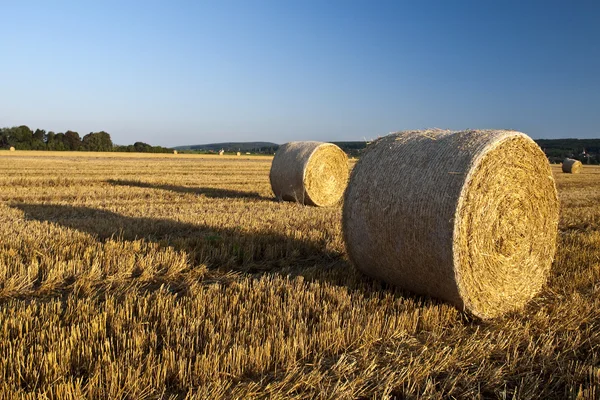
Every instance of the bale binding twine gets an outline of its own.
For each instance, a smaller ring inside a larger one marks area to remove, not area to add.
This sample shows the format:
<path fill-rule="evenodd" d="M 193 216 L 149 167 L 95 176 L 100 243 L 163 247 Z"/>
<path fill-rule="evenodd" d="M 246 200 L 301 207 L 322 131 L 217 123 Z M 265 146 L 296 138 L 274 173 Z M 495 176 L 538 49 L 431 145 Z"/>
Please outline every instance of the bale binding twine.
<path fill-rule="evenodd" d="M 570 173 L 575 174 L 580 173 L 583 167 L 582 163 L 578 160 L 567 158 L 563 161 L 562 165 L 562 169 L 563 173 Z"/>
<path fill-rule="evenodd" d="M 338 202 L 341 198 L 346 187 L 349 173 L 347 156 L 344 151 L 334 144 L 312 141 L 292 142 L 281 145 L 277 151 L 273 160 L 270 172 L 270 180 L 272 189 L 276 197 L 282 200 L 292 201 L 315 206 L 329 206 Z"/>
<path fill-rule="evenodd" d="M 525 134 L 514 131 L 494 130 L 453 132 L 438 130 L 397 132 L 379 139 L 368 146 L 353 170 L 344 199 L 342 224 L 344 237 L 351 261 L 364 273 L 413 292 L 442 299 L 479 318 L 491 318 L 519 309 L 540 290 L 547 278 L 555 252 L 559 206 L 555 184 L 548 161 L 540 148 Z"/>

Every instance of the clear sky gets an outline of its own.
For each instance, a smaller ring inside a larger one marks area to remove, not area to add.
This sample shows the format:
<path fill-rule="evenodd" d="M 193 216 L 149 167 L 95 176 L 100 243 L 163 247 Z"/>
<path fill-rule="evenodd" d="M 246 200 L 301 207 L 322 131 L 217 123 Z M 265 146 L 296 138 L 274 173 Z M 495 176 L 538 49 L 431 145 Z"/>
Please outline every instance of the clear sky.
<path fill-rule="evenodd" d="M 510 1 L 502 0 L 452 1 L 366 1 L 293 0 L 255 1 L 35 1 L 0 1 L 0 126 L 25 125 L 57 132 L 76 129 L 81 135 L 105 129 L 118 145 L 139 141 L 168 146 L 226 141 L 355 140 L 370 139 L 398 130 L 433 127 L 454 129 L 475 128 L 509 128 L 523 131 L 535 138 L 563 137 L 600 138 L 600 1 Z"/>

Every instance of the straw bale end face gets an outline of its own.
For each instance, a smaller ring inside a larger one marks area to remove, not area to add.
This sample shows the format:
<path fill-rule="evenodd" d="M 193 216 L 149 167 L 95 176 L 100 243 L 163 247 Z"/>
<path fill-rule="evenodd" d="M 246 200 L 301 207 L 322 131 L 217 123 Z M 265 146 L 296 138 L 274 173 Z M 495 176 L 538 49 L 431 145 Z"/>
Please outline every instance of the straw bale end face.
<path fill-rule="evenodd" d="M 541 289 L 549 273 L 555 250 L 559 207 L 556 189 L 549 164 L 543 152 L 530 138 L 520 132 L 495 130 L 454 132 L 434 130 L 395 133 L 380 139 L 369 146 L 355 167 L 345 194 L 343 214 L 343 232 L 349 256 L 357 268 L 369 275 L 414 292 L 442 299 L 480 318 L 492 318 L 521 308 Z"/>
<path fill-rule="evenodd" d="M 562 169 L 563 173 L 570 173 L 575 174 L 580 173 L 583 167 L 583 164 L 578 160 L 568 158 L 563 161 L 562 165 Z"/>
<path fill-rule="evenodd" d="M 298 202 L 302 204 L 318 206 L 331 206 L 340 201 L 347 184 L 349 172 L 347 155 L 335 144 L 310 141 L 304 142 L 290 142 L 280 146 L 274 157 L 270 172 L 270 180 L 272 189 L 276 197 L 282 200 Z"/>

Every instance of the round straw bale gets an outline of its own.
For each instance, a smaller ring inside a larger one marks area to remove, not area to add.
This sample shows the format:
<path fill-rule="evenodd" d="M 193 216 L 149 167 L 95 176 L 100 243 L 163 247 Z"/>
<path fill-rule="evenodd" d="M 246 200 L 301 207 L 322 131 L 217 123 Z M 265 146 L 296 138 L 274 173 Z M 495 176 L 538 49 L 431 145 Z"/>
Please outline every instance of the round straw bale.
<path fill-rule="evenodd" d="M 236 155 L 239 156 L 241 156 L 241 153 L 238 151 Z"/>
<path fill-rule="evenodd" d="M 396 132 L 369 145 L 353 170 L 344 198 L 342 226 L 349 257 L 358 269 L 369 275 L 413 292 L 439 298 L 483 319 L 495 317 L 520 308 L 541 289 L 547 278 L 555 252 L 559 206 L 555 184 L 547 158 L 539 147 L 525 134 L 513 131 L 494 130 L 453 132 L 437 130 Z"/>
<path fill-rule="evenodd" d="M 15 150 L 15 148 L 11 146 L 9 149 L 9 151 L 14 152 Z"/>
<path fill-rule="evenodd" d="M 349 173 L 347 156 L 344 151 L 334 144 L 312 141 L 290 142 L 280 146 L 274 157 L 270 172 L 270 182 L 275 196 L 281 200 L 294 201 L 304 204 L 319 206 L 329 206 L 338 202 L 341 198 L 346 187 Z"/>
<path fill-rule="evenodd" d="M 173 154 L 176 155 L 178 154 L 178 151 L 177 150 L 173 150 Z"/>
<path fill-rule="evenodd" d="M 583 168 L 583 164 L 578 160 L 573 159 L 569 158 L 567 158 L 563 161 L 562 165 L 562 169 L 563 173 L 570 173 L 575 174 L 580 173 L 582 168 Z"/>

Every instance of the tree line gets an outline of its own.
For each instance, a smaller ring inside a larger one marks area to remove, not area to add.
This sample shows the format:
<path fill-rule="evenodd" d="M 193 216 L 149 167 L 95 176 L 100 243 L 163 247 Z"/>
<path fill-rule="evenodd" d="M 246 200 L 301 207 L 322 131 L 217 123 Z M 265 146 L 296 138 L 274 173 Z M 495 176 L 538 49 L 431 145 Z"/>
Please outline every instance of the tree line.
<path fill-rule="evenodd" d="M 153 146 L 143 142 L 137 142 L 132 145 L 116 145 L 112 142 L 110 134 L 104 131 L 90 133 L 82 137 L 76 132 L 70 130 L 57 133 L 40 129 L 33 131 L 26 125 L 21 126 L 0 128 L 0 149 L 8 149 L 12 147 L 18 150 L 82 151 L 165 153 L 171 153 L 173 149 L 157 146 Z M 568 157 L 575 158 L 586 164 L 600 164 L 600 139 L 538 139 L 537 143 L 544 151 L 551 162 L 558 163 Z M 263 142 L 248 142 L 246 143 L 221 143 L 206 145 L 187 146 L 180 148 L 204 152 L 211 152 L 223 148 L 228 151 L 231 146 L 232 151 L 251 151 L 255 153 L 273 154 L 279 146 L 275 143 Z M 351 156 L 359 156 L 367 145 L 366 141 L 348 141 L 344 142 L 333 142 Z"/>
<path fill-rule="evenodd" d="M 600 139 L 540 139 L 535 141 L 544 151 L 551 162 L 556 163 L 562 162 L 566 158 L 573 158 L 578 160 L 585 164 L 600 164 Z"/>
<path fill-rule="evenodd" d="M 10 127 L 0 128 L 0 148 L 7 149 L 13 147 L 17 150 L 38 150 L 61 151 L 94 151 L 109 152 L 113 151 L 122 152 L 137 152 L 160 153 L 172 152 L 172 149 L 159 146 L 152 146 L 143 142 L 137 142 L 132 145 L 115 145 L 112 141 L 110 134 L 104 131 L 96 132 L 92 132 L 82 137 L 76 132 L 69 130 L 65 132 L 56 133 L 52 131 L 47 132 L 42 129 L 31 130 L 27 125 L 23 125 L 16 127 Z"/>
<path fill-rule="evenodd" d="M 579 160 L 585 164 L 600 164 L 600 139 L 574 139 L 568 138 L 566 139 L 538 139 L 534 141 L 542 148 L 551 163 L 560 163 L 566 158 L 573 158 Z M 365 141 L 346 141 L 344 142 L 332 142 L 337 145 L 349 155 L 354 156 L 360 156 L 364 150 L 369 144 Z"/>

